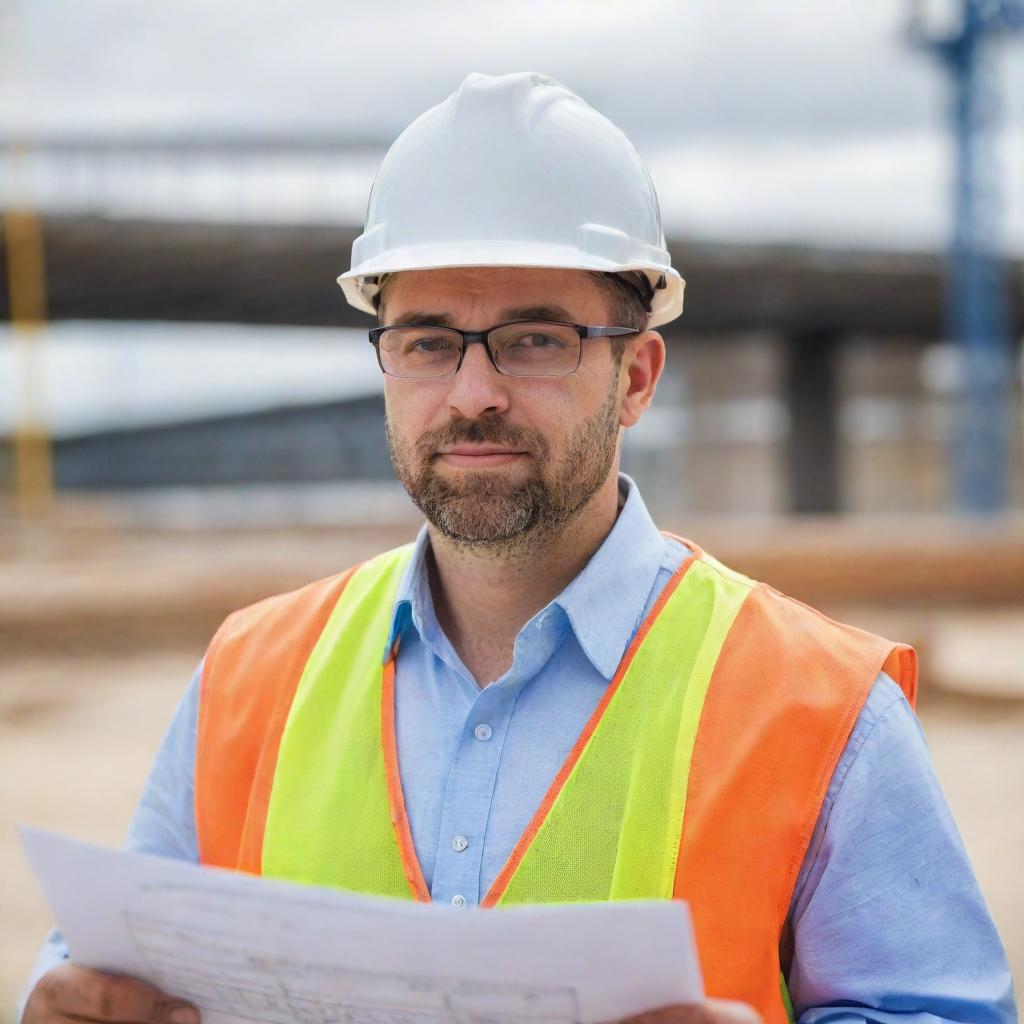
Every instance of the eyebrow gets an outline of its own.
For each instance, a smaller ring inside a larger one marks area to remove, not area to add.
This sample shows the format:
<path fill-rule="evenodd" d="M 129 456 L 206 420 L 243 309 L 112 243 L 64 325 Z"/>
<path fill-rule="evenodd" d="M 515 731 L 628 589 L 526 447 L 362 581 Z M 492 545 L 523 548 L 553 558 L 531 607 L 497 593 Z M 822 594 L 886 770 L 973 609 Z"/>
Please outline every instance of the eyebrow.
<path fill-rule="evenodd" d="M 453 326 L 452 318 L 445 313 L 433 313 L 425 311 L 414 310 L 402 314 L 389 322 L 396 324 L 411 324 L 447 327 Z"/>
<path fill-rule="evenodd" d="M 565 309 L 556 305 L 541 305 L 535 306 L 507 309 L 503 311 L 503 317 L 512 320 L 526 320 L 530 319 L 551 320 L 560 320 L 570 322 L 575 322 L 575 318 Z"/>
<path fill-rule="evenodd" d="M 546 320 L 575 322 L 574 316 L 558 305 L 538 305 L 534 306 L 509 308 L 502 311 L 500 322 L 520 320 Z M 448 314 L 423 310 L 412 310 L 402 314 L 392 322 L 398 324 L 418 324 L 445 327 L 454 327 L 454 321 Z"/>

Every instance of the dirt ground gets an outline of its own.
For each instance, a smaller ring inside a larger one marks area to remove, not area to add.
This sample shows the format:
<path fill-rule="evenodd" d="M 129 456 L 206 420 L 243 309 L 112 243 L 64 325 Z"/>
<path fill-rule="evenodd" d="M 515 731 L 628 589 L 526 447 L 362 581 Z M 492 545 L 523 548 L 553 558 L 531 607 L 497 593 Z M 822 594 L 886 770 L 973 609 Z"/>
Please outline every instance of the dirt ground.
<path fill-rule="evenodd" d="M 32 655 L 0 663 L 0 928 L 0 1021 L 9 1021 L 17 993 L 48 925 L 49 914 L 31 878 L 16 837 L 14 822 L 23 821 L 110 845 L 120 841 L 154 751 L 171 712 L 192 673 L 199 648 L 88 657 L 78 654 Z M 1019 879 L 1024 858 L 1024 744 L 1024 706 L 1016 702 L 934 696 L 924 702 L 922 715 L 938 770 L 984 890 L 1006 943 L 1019 987 L 1024 975 L 1024 890 Z"/>

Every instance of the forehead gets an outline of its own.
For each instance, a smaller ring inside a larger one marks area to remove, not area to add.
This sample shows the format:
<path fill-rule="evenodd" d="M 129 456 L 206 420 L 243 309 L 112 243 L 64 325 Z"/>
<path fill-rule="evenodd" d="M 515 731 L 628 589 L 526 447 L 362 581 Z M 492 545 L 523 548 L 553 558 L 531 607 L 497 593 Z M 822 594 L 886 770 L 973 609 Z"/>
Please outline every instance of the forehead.
<path fill-rule="evenodd" d="M 592 322 L 608 312 L 609 300 L 607 294 L 593 277 L 583 271 L 542 268 L 475 267 L 406 271 L 396 274 L 387 284 L 383 301 L 389 321 L 410 311 L 441 314 L 480 314 L 498 318 L 532 308 L 545 308 L 564 314 L 557 317 Z"/>

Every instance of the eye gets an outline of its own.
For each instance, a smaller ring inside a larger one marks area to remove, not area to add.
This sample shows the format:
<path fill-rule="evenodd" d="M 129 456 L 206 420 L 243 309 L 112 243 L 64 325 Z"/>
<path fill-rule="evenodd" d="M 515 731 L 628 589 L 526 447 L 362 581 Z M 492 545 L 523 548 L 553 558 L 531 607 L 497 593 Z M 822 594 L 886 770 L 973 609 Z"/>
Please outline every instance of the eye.
<path fill-rule="evenodd" d="M 563 340 L 552 334 L 535 331 L 517 337 L 513 343 L 514 347 L 539 349 L 544 348 L 564 348 L 565 344 Z"/>
<path fill-rule="evenodd" d="M 427 335 L 409 339 L 406 346 L 406 351 L 427 354 L 442 352 L 451 349 L 454 343 L 450 337 L 439 335 Z"/>

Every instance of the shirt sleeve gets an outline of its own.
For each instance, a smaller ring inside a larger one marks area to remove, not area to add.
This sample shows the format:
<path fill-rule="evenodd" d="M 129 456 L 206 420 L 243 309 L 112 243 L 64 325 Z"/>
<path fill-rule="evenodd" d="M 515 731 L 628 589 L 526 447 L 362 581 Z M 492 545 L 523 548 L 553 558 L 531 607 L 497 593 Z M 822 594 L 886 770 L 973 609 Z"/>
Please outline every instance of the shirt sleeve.
<path fill-rule="evenodd" d="M 194 804 L 194 769 L 200 683 L 203 665 L 201 661 L 176 710 L 158 750 L 138 804 L 131 820 L 123 846 L 127 850 L 198 862 Z M 19 999 L 14 1020 L 19 1023 L 29 995 L 43 975 L 69 957 L 67 946 L 58 930 L 54 928 L 45 940 Z"/>
<path fill-rule="evenodd" d="M 896 683 L 883 673 L 876 681 L 835 772 L 794 893 L 786 934 L 791 956 L 787 982 L 799 1024 L 871 1021 L 904 1024 L 946 1021 L 1008 1023 L 1017 1020 L 1008 961 L 936 777 L 919 722 Z"/>

